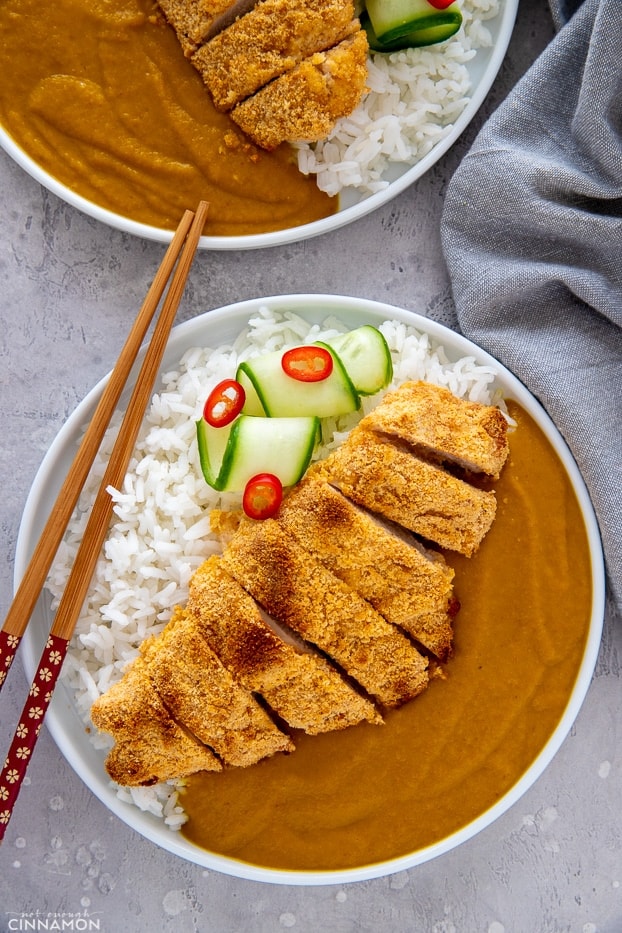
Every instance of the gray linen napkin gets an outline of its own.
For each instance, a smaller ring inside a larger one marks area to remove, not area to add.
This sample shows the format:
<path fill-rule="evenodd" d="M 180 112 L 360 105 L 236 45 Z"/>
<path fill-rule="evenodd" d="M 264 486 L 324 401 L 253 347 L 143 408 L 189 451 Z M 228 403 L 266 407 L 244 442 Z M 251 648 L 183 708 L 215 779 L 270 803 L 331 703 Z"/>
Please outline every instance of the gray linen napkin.
<path fill-rule="evenodd" d="M 556 29 L 561 28 L 574 14 L 580 5 L 581 0 L 549 0 L 549 4 L 551 11 L 553 21 Z"/>
<path fill-rule="evenodd" d="M 585 0 L 481 131 L 449 184 L 440 229 L 461 331 L 511 369 L 547 409 L 571 449 L 590 492 L 601 529 L 611 593 L 622 610 L 622 0 Z"/>

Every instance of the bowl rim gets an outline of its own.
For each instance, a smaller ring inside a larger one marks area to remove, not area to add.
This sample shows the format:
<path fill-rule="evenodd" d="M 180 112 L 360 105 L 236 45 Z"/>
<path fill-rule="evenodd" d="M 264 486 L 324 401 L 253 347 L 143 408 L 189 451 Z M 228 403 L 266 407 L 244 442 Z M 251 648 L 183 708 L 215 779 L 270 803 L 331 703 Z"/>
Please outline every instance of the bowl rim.
<path fill-rule="evenodd" d="M 272 869 L 221 856 L 196 847 L 166 827 L 160 819 L 152 818 L 117 798 L 101 767 L 101 752 L 76 757 L 75 741 L 66 726 L 67 715 L 78 720 L 81 734 L 85 731 L 66 688 L 59 683 L 45 723 L 60 751 L 76 773 L 107 808 L 129 826 L 165 850 L 195 864 L 243 879 L 285 885 L 332 885 L 373 879 L 414 867 L 449 852 L 489 827 L 530 789 L 556 755 L 572 727 L 590 687 L 599 652 L 605 613 L 605 566 L 598 524 L 585 482 L 567 444 L 545 409 L 516 377 L 494 357 L 457 332 L 414 311 L 367 299 L 316 293 L 248 299 L 208 311 L 174 327 L 160 373 L 171 367 L 168 359 L 178 359 L 205 328 L 234 326 L 237 330 L 264 304 L 277 311 L 291 310 L 303 316 L 321 312 L 319 319 L 332 315 L 345 319 L 351 314 L 364 323 L 392 318 L 417 328 L 445 347 L 449 358 L 473 355 L 478 363 L 494 366 L 507 395 L 519 402 L 548 435 L 570 478 L 584 519 L 590 553 L 593 586 L 590 625 L 576 680 L 559 723 L 534 761 L 513 786 L 494 805 L 460 829 L 431 845 L 403 856 L 358 867 L 328 871 Z M 60 429 L 38 469 L 26 502 L 16 544 L 14 586 L 16 590 L 37 538 L 38 515 L 53 486 L 68 446 L 74 443 L 111 374 L 107 374 L 89 391 Z M 47 634 L 45 627 L 35 635 L 32 623 L 24 635 L 22 647 L 25 674 L 32 678 Z"/>
<path fill-rule="evenodd" d="M 494 35 L 491 50 L 481 49 L 484 54 L 473 70 L 474 86 L 467 105 L 450 129 L 416 165 L 407 168 L 386 188 L 345 207 L 328 217 L 287 229 L 260 234 L 233 236 L 204 236 L 200 238 L 199 249 L 228 250 L 257 250 L 302 241 L 339 229 L 371 213 L 397 196 L 429 170 L 461 136 L 483 103 L 498 73 L 506 54 L 515 24 L 519 0 L 500 0 L 500 8 L 497 20 L 489 21 Z M 22 148 L 0 124 L 0 147 L 29 175 L 45 188 L 66 203 L 99 222 L 125 233 L 148 240 L 166 243 L 171 241 L 174 231 L 134 221 L 118 213 L 100 206 L 75 192 L 44 169 Z"/>

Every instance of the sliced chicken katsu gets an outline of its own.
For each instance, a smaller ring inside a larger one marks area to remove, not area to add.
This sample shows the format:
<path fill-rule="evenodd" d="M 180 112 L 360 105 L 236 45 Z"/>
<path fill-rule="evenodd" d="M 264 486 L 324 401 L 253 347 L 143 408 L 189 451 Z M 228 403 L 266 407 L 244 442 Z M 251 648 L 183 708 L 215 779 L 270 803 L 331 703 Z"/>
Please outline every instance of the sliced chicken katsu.
<path fill-rule="evenodd" d="M 406 442 L 424 457 L 432 457 L 441 462 L 446 461 L 454 463 L 468 471 L 486 474 L 497 479 L 509 453 L 507 437 L 508 422 L 498 408 L 458 398 L 445 388 L 421 381 L 405 383 L 395 390 L 386 394 L 381 403 L 361 421 L 361 427 L 396 437 Z"/>
<path fill-rule="evenodd" d="M 230 23 L 255 5 L 256 0 L 158 0 L 158 4 L 168 22 L 174 30 L 185 56 L 189 58 L 197 48 Z"/>
<path fill-rule="evenodd" d="M 289 726 L 313 734 L 342 729 L 365 720 L 378 724 L 383 720 L 373 704 L 358 694 L 324 658 L 295 644 L 288 643 L 275 632 L 263 618 L 254 600 L 224 568 L 215 555 L 202 564 L 192 576 L 187 609 L 196 615 L 208 641 L 239 683 L 261 695 L 269 705 Z"/>
<path fill-rule="evenodd" d="M 176 719 L 205 744 L 213 748 L 226 764 L 244 767 L 281 751 L 292 751 L 294 746 L 289 737 L 282 733 L 249 691 L 235 681 L 231 674 L 208 644 L 195 617 L 184 609 L 177 608 L 171 620 L 160 634 L 146 640 L 141 647 L 150 677 L 163 701 Z"/>
<path fill-rule="evenodd" d="M 354 22 L 354 8 L 352 0 L 260 0 L 249 13 L 239 18 L 230 26 L 200 48 L 192 58 L 193 63 L 200 73 L 218 109 L 226 111 L 277 77 L 290 70 L 309 55 L 330 48 L 358 28 L 358 22 Z"/>
<path fill-rule="evenodd" d="M 329 571 L 273 519 L 257 522 L 244 519 L 222 555 L 223 565 L 272 617 L 288 626 L 326 653 L 351 677 L 384 706 L 395 707 L 418 695 L 428 684 L 427 662 L 404 634 L 380 616 L 371 605 Z"/>
<path fill-rule="evenodd" d="M 107 756 L 106 767 L 111 779 L 122 785 L 133 786 L 150 785 L 163 781 L 187 776 L 200 771 L 217 771 L 222 769 L 222 765 L 214 753 L 175 721 L 161 700 L 149 676 L 145 661 L 139 656 L 127 670 L 121 680 L 95 701 L 91 710 L 92 721 L 97 728 L 113 736 L 115 744 Z"/>
<path fill-rule="evenodd" d="M 435 465 L 422 460 L 403 447 L 372 432 L 356 427 L 344 443 L 318 465 L 318 473 L 356 503 L 378 513 L 442 547 L 470 556 L 475 552 L 494 521 L 496 510 L 495 493 L 476 488 Z"/>
<path fill-rule="evenodd" d="M 313 471 L 284 499 L 277 517 L 279 524 L 292 534 L 306 550 L 312 553 L 333 573 L 369 602 L 387 620 L 401 627 L 442 661 L 448 660 L 452 647 L 452 620 L 458 606 L 453 597 L 453 571 L 441 556 L 424 549 L 402 528 L 374 516 L 350 501 L 336 489 L 320 478 L 316 478 Z"/>
<path fill-rule="evenodd" d="M 366 88 L 368 42 L 364 31 L 360 29 L 328 51 L 315 53 L 279 77 L 233 108 L 231 118 L 261 148 L 272 150 L 285 141 L 314 141 L 327 136 L 339 118 L 349 115 L 359 103 Z"/>

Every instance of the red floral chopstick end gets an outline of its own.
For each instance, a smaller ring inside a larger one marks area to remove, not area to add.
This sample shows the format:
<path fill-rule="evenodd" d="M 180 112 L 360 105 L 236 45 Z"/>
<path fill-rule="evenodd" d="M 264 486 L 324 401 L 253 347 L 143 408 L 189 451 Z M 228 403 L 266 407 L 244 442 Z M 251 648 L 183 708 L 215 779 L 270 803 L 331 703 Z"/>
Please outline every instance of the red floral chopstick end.
<path fill-rule="evenodd" d="M 0 630 L 0 690 L 6 679 L 7 675 L 15 656 L 18 647 L 21 640 L 21 636 L 8 633 L 4 630 Z"/>
<path fill-rule="evenodd" d="M 29 696 L 23 710 L 6 760 L 0 775 L 0 842 L 3 838 L 17 798 L 48 707 L 50 703 L 68 646 L 68 640 L 50 634 L 30 690 Z"/>

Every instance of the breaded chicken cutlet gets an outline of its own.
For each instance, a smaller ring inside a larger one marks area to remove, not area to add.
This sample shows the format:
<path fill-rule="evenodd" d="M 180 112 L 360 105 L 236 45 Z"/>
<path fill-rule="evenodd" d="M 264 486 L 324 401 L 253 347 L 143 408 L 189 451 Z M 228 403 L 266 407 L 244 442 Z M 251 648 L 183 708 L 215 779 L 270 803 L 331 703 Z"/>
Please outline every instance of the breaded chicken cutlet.
<path fill-rule="evenodd" d="M 499 408 L 458 398 L 447 389 L 421 381 L 404 383 L 397 389 L 385 395 L 381 403 L 360 422 L 360 427 L 388 435 L 405 442 L 417 453 L 426 458 L 432 458 L 440 463 L 453 463 L 469 472 L 486 474 L 494 479 L 498 478 L 509 453 L 507 437 L 508 423 Z"/>
<path fill-rule="evenodd" d="M 105 763 L 112 778 L 123 784 L 147 784 L 204 770 L 219 770 L 225 764 L 244 765 L 292 747 L 286 725 L 314 734 L 366 721 L 382 722 L 379 708 L 396 707 L 420 694 L 441 669 L 417 651 L 413 639 L 443 663 L 452 655 L 452 619 L 457 607 L 453 595 L 453 572 L 441 554 L 428 550 L 405 529 L 439 545 L 470 556 L 478 547 L 495 517 L 496 495 L 456 476 L 453 464 L 491 478 L 501 470 L 508 453 L 505 420 L 498 410 L 445 396 L 445 390 L 409 382 L 384 398 L 333 453 L 310 468 L 305 478 L 287 494 L 276 516 L 261 522 L 215 510 L 209 523 L 224 542 L 223 555 L 207 559 L 193 574 L 186 609 L 178 608 L 161 634 L 148 640 L 122 680 L 94 704 L 92 718 L 97 727 L 112 734 L 116 742 Z M 279 717 L 278 727 L 268 711 Z"/>
<path fill-rule="evenodd" d="M 231 118 L 259 147 L 272 151 L 283 142 L 317 141 L 328 135 L 338 119 L 350 114 L 360 102 L 366 86 L 368 42 L 364 30 L 359 30 L 331 49 L 316 53 L 301 62 L 292 70 L 279 77 L 232 109 Z"/>
<path fill-rule="evenodd" d="M 496 511 L 496 500 L 494 492 L 477 488 L 435 465 L 419 458 L 408 450 L 373 432 L 356 427 L 344 443 L 322 462 L 318 473 L 356 503 L 399 524 L 441 547 L 472 556 L 491 527 Z"/>
<path fill-rule="evenodd" d="M 426 550 L 399 526 L 375 516 L 356 505 L 321 478 L 311 468 L 306 477 L 284 498 L 276 519 L 308 551 L 313 554 L 332 572 L 371 604 L 384 618 L 402 628 L 441 661 L 447 661 L 452 649 L 452 620 L 457 610 L 457 603 L 453 595 L 453 571 L 441 555 Z"/>
<path fill-rule="evenodd" d="M 143 643 L 141 650 L 151 680 L 164 703 L 176 720 L 217 753 L 225 764 L 244 768 L 278 752 L 292 751 L 294 747 L 290 739 L 278 729 L 265 710 L 245 687 L 234 679 L 204 638 L 202 628 L 193 615 L 178 606 L 164 631 Z"/>
<path fill-rule="evenodd" d="M 175 31 L 184 52 L 199 72 L 217 108 L 230 114 L 233 121 L 261 148 L 272 150 L 284 142 L 317 140 L 326 137 L 338 119 L 352 112 L 366 91 L 368 42 L 366 33 L 355 18 L 352 0 L 250 0 L 237 0 L 240 5 L 221 0 L 158 0 L 166 18 Z"/>
<path fill-rule="evenodd" d="M 420 694 L 428 684 L 428 662 L 401 631 L 389 623 L 353 590 L 331 573 L 312 555 L 304 551 L 295 539 L 273 519 L 256 522 L 244 519 L 223 552 L 222 561 L 224 567 L 274 619 L 292 629 L 325 653 L 384 707 L 396 707 Z"/>
<path fill-rule="evenodd" d="M 357 693 L 325 659 L 301 645 L 288 643 L 264 620 L 255 601 L 223 567 L 220 558 L 213 556 L 203 563 L 192 576 L 187 607 L 196 617 L 210 645 L 235 678 L 248 689 L 262 696 L 268 705 L 291 727 L 312 734 L 342 729 L 366 720 L 376 724 L 382 721 L 374 705 Z"/>
<path fill-rule="evenodd" d="M 354 22 L 354 8 L 351 0 L 260 0 L 253 9 L 200 48 L 191 59 L 211 94 L 215 105 L 219 110 L 227 111 L 268 83 L 293 68 L 307 56 L 332 47 L 357 28 Z"/>
<path fill-rule="evenodd" d="M 139 657 L 133 661 L 121 680 L 95 701 L 91 710 L 92 723 L 99 729 L 111 735 L 116 742 L 106 758 L 106 767 L 110 777 L 120 785 L 145 786 L 172 779 L 184 777 L 200 771 L 218 771 L 222 769 L 221 762 L 214 753 L 174 720 L 160 698 L 149 676 L 144 658 Z"/>

